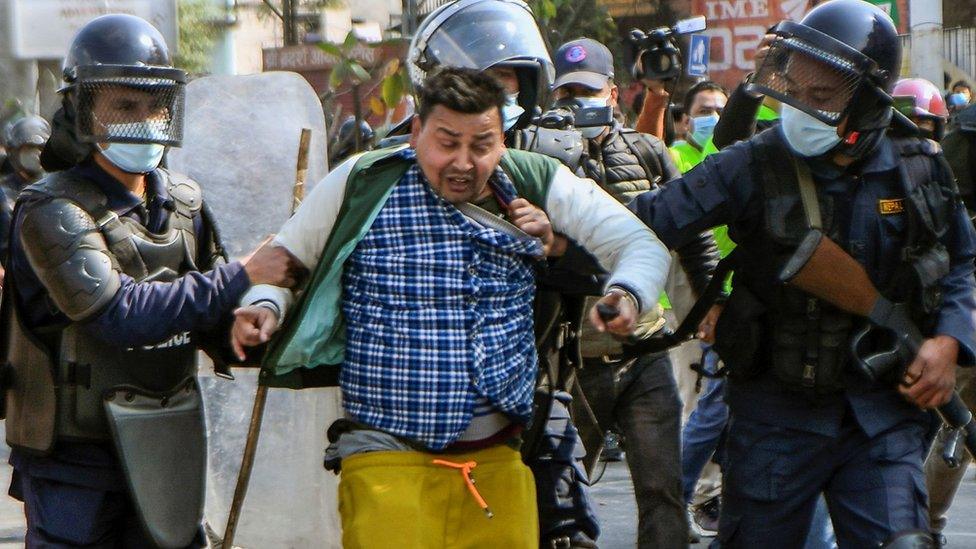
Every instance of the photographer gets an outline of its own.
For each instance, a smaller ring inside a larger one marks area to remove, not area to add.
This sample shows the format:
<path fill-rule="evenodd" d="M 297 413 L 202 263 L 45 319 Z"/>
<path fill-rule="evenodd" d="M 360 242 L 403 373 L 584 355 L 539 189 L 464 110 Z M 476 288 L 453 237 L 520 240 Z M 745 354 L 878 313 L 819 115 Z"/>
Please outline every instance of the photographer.
<path fill-rule="evenodd" d="M 639 513 L 639 547 L 687 547 L 688 528 L 681 495 L 679 438 L 680 418 L 680 400 L 667 353 L 656 353 L 633 358 L 625 355 L 619 341 L 584 326 L 581 346 L 584 367 L 577 376 L 602 428 L 618 427 L 627 440 L 628 457 Z M 553 113 L 565 110 L 572 112 L 585 144 L 579 170 L 624 204 L 638 195 L 658 187 L 679 174 L 661 139 L 624 128 L 616 123 L 587 127 L 579 122 L 600 118 L 599 109 L 611 110 L 616 105 L 618 93 L 614 78 L 612 54 L 604 45 L 589 39 L 578 39 L 565 44 L 555 53 L 554 109 L 542 117 L 557 117 Z M 695 244 L 679 251 L 682 265 L 698 292 L 703 289 L 718 256 L 707 234 Z M 658 312 L 641 319 L 637 333 L 647 336 L 661 329 L 664 323 Z M 599 296 L 599 285 L 582 281 L 575 287 L 589 295 Z M 557 268 L 550 272 L 551 276 L 573 277 Z"/>

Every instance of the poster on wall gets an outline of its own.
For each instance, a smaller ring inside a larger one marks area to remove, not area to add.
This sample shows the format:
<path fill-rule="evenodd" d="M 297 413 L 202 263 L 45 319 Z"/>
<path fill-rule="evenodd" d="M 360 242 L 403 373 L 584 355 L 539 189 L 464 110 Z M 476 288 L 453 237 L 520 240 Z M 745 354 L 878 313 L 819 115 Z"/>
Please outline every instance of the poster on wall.
<path fill-rule="evenodd" d="M 799 20 L 815 2 L 811 0 L 692 0 L 692 15 L 705 15 L 709 27 L 702 33 L 710 37 L 709 78 L 731 89 L 735 87 L 746 75 L 754 70 L 754 56 L 757 46 L 769 28 L 782 20 Z"/>

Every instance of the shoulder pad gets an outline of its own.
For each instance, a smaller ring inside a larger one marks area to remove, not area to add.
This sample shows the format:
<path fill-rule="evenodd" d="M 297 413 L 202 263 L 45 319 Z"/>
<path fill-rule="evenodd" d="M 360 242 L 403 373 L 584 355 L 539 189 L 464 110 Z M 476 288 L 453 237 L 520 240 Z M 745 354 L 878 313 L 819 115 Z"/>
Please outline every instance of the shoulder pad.
<path fill-rule="evenodd" d="M 106 196 L 95 185 L 83 178 L 75 176 L 71 169 L 50 174 L 35 183 L 28 186 L 21 193 L 25 195 L 37 197 L 64 198 L 76 203 L 84 210 L 89 211 L 103 208 L 107 202 Z"/>
<path fill-rule="evenodd" d="M 556 159 L 574 171 L 579 167 L 583 151 L 583 143 L 581 134 L 577 131 L 550 129 L 537 126 L 531 126 L 521 131 L 523 131 L 520 149 L 545 155 Z"/>
<path fill-rule="evenodd" d="M 167 190 L 171 197 L 186 210 L 192 213 L 198 212 L 202 206 L 202 191 L 198 183 L 186 175 L 167 171 L 169 170 L 160 169 L 159 171 L 164 178 Z"/>
<path fill-rule="evenodd" d="M 105 241 L 92 217 L 75 202 L 62 198 L 54 198 L 24 205 L 23 219 L 19 238 L 30 265 L 59 309 L 74 321 L 82 320 L 96 313 L 109 302 L 121 286 L 117 265 L 108 251 Z"/>

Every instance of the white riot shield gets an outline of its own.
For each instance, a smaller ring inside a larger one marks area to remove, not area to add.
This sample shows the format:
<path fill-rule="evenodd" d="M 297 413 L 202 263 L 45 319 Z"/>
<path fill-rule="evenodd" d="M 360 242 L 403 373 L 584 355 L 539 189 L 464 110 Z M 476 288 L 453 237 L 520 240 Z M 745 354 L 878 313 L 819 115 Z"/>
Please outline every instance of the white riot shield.
<path fill-rule="evenodd" d="M 267 235 L 276 232 L 290 215 L 301 128 L 312 129 L 306 184 L 311 187 L 327 173 L 325 121 L 319 99 L 307 82 L 295 73 L 275 72 L 248 76 L 212 76 L 193 81 L 187 88 L 187 107 L 184 146 L 170 152 L 168 166 L 175 171 L 189 175 L 202 185 L 205 200 L 214 211 L 226 249 L 233 258 L 253 250 Z M 269 393 L 257 454 L 234 545 L 246 548 L 291 547 L 337 548 L 341 546 L 336 497 L 337 479 L 322 467 L 326 428 L 341 412 L 337 389 L 293 391 L 273 388 Z M 216 534 L 223 535 L 240 465 L 256 388 L 256 370 L 235 370 L 236 381 L 214 378 L 211 368 L 201 367 L 201 382 L 207 415 L 209 456 L 205 521 Z"/>

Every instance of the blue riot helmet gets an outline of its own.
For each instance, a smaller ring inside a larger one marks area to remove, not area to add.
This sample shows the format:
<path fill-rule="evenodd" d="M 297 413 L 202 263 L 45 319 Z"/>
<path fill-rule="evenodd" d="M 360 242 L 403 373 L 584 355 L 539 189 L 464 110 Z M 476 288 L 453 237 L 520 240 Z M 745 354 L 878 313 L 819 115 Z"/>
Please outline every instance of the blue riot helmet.
<path fill-rule="evenodd" d="M 783 21 L 772 32 L 779 38 L 771 44 L 767 54 L 748 85 L 749 91 L 770 96 L 828 126 L 837 127 L 844 123 L 842 140 L 830 151 L 840 151 L 852 157 L 859 157 L 873 149 L 890 123 L 893 115 L 891 91 L 898 77 L 901 64 L 901 44 L 895 27 L 889 16 L 872 4 L 859 0 L 830 0 L 813 9 L 799 22 Z M 784 115 L 784 127 L 788 117 Z"/>

